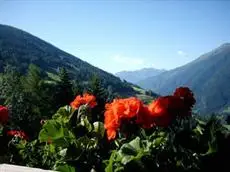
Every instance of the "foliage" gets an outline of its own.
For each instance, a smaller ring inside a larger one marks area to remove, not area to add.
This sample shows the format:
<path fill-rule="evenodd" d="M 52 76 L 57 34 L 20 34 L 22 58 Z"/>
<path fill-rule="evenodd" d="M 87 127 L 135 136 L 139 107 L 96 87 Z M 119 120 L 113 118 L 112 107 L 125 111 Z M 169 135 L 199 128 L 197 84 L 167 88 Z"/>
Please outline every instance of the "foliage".
<path fill-rule="evenodd" d="M 52 119 L 46 121 L 41 130 L 39 134 L 38 139 L 31 142 L 23 143 L 25 142 L 20 143 L 16 145 L 20 151 L 18 156 L 20 155 L 25 165 L 45 168 L 49 169 L 50 168 L 54 170 L 61 169 L 65 171 L 64 169 L 74 170 L 75 168 L 81 171 L 89 171 L 93 168 L 97 169 L 102 167 L 98 166 L 102 164 L 102 160 L 98 154 L 98 150 L 102 151 L 99 146 L 102 141 L 104 134 L 104 130 L 103 123 L 99 122 L 90 123 L 90 114 L 88 114 L 89 108 L 87 105 L 83 105 L 78 109 L 76 110 L 68 106 L 63 107 L 59 109 L 55 115 L 53 115 Z M 98 162 L 94 160 L 96 158 Z"/>
<path fill-rule="evenodd" d="M 29 101 L 27 101 L 27 97 L 24 91 L 23 92 L 23 87 L 21 83 L 21 76 L 13 67 L 8 65 L 5 69 L 4 75 L 2 75 L 2 78 L 0 86 L 1 87 L 0 92 L 1 99 L 4 105 L 7 105 L 10 110 L 10 117 L 11 125 L 15 127 L 22 127 L 24 124 L 23 119 L 27 124 L 27 118 L 29 115 L 31 111 L 31 106 Z"/>
<path fill-rule="evenodd" d="M 59 74 L 59 81 L 57 81 L 55 100 L 56 100 L 55 105 L 56 103 L 57 108 L 65 105 L 70 103 L 74 97 L 73 88 L 73 84 L 72 86 L 71 80 L 68 73 L 65 68 L 61 68 Z"/>
<path fill-rule="evenodd" d="M 89 91 L 77 96 L 60 108 L 51 116 L 48 115 L 57 107 L 51 103 L 55 98 L 50 93 L 49 89 L 58 90 L 61 81 L 63 86 L 63 92 L 72 87 L 68 79 L 67 74 L 59 80 L 49 83 L 42 79 L 39 70 L 36 66 L 31 66 L 25 78 L 19 74 L 13 69 L 9 68 L 2 78 L 4 82 L 1 95 L 8 104 L 0 107 L 0 143 L 2 148 L 0 152 L 2 162 L 67 172 L 84 171 L 104 171 L 108 172 L 119 171 L 139 171 L 143 172 L 152 171 L 157 171 L 161 172 L 174 171 L 184 172 L 209 171 L 217 168 L 223 171 L 229 169 L 227 157 L 230 155 L 230 126 L 219 116 L 214 115 L 208 119 L 202 119 L 192 115 L 192 108 L 196 101 L 193 94 L 189 88 L 185 87 L 180 87 L 171 95 L 160 97 L 147 104 L 135 97 L 108 99 L 107 94 L 108 89 L 103 88 L 103 82 L 96 77 L 92 79 L 91 86 Z M 19 95 L 20 92 L 22 99 L 12 99 L 13 95 Z M 12 92 L 8 92 L 7 88 L 12 88 Z M 12 85 L 17 83 L 16 89 Z M 48 102 L 52 106 L 46 106 Z M 15 109 L 16 106 L 21 109 Z"/>
<path fill-rule="evenodd" d="M 0 87 L 0 95 L 2 104 L 7 105 L 10 111 L 10 118 L 8 127 L 12 129 L 23 130 L 32 138 L 36 137 L 41 127 L 39 123 L 40 119 L 46 119 L 50 118 L 53 113 L 58 109 L 56 103 L 56 101 L 64 99 L 61 97 L 55 97 L 55 90 L 58 90 L 59 86 L 56 82 L 49 83 L 42 79 L 42 74 L 39 68 L 34 65 L 30 65 L 28 70 L 26 76 L 21 75 L 14 67 L 9 65 L 5 68 L 5 72 L 2 75 L 0 82 L 1 82 Z"/>
<path fill-rule="evenodd" d="M 103 121 L 103 115 L 105 103 L 110 100 L 112 94 L 114 93 L 110 93 L 110 97 L 109 98 L 108 92 L 109 91 L 105 89 L 103 81 L 96 75 L 93 75 L 93 76 L 90 81 L 89 87 L 86 91 L 94 95 L 97 99 L 97 105 L 92 111 L 93 115 L 93 121 Z M 111 92 L 113 91 L 111 90 L 110 90 Z"/>

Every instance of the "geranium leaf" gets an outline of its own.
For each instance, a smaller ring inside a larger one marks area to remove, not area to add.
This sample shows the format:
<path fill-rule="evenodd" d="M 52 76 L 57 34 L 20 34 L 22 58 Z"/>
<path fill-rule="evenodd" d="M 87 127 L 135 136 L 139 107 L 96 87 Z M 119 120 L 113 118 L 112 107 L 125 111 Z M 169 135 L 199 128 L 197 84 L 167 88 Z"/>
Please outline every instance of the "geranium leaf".
<path fill-rule="evenodd" d="M 69 139 L 74 139 L 74 138 L 70 131 L 62 125 L 61 122 L 54 120 L 48 120 L 43 126 L 43 127 L 39 134 L 39 138 L 40 142 L 47 142 L 59 145 L 60 146 L 64 146 L 68 145 L 68 142 L 72 141 Z"/>
<path fill-rule="evenodd" d="M 153 142 L 154 146 L 157 147 L 161 145 L 163 142 L 164 144 L 165 138 L 163 137 L 160 137 L 156 138 Z"/>
<path fill-rule="evenodd" d="M 101 122 L 94 122 L 93 125 L 94 129 L 93 130 L 94 133 L 101 138 L 103 138 L 105 131 L 104 124 Z"/>
<path fill-rule="evenodd" d="M 60 120 L 65 123 L 68 123 L 74 111 L 74 109 L 73 109 L 69 106 L 65 106 L 60 108 L 59 109 L 56 113 L 57 114 L 54 114 L 52 118 L 58 120 Z"/>
<path fill-rule="evenodd" d="M 134 156 L 129 155 L 131 156 L 127 155 L 125 156 L 123 156 L 121 162 L 121 163 L 125 165 L 126 164 L 133 160 L 134 158 Z"/>
<path fill-rule="evenodd" d="M 64 165 L 60 165 L 55 168 L 56 171 L 65 172 L 75 172 L 75 168 L 69 165 L 65 164 Z"/>
<path fill-rule="evenodd" d="M 230 131 L 230 125 L 223 125 L 224 127 Z"/>
<path fill-rule="evenodd" d="M 43 127 L 39 134 L 39 140 L 42 141 L 48 141 L 50 139 L 55 140 L 63 137 L 64 135 L 64 129 L 62 125 L 58 122 L 54 120 L 48 120 L 43 126 Z"/>
<path fill-rule="evenodd" d="M 129 145 L 133 147 L 134 149 L 138 151 L 139 150 L 141 149 L 140 143 L 140 139 L 141 138 L 137 137 L 135 139 L 130 142 L 129 141 Z"/>
<path fill-rule="evenodd" d="M 105 169 L 105 172 L 113 172 L 114 171 L 113 168 L 113 163 L 117 152 L 115 151 L 113 151 L 108 162 L 108 164 Z"/>
<path fill-rule="evenodd" d="M 199 123 L 197 124 L 205 126 L 207 123 L 199 119 L 195 118 L 195 120 Z"/>
<path fill-rule="evenodd" d="M 198 134 L 203 135 L 203 131 L 204 129 L 200 127 L 202 126 L 198 125 L 197 126 L 194 130 L 194 132 Z"/>
<path fill-rule="evenodd" d="M 82 117 L 87 117 L 87 118 L 90 122 L 91 118 L 90 110 L 88 106 L 89 105 L 81 105 L 78 110 L 77 119 L 77 121 L 80 121 Z"/>
<path fill-rule="evenodd" d="M 77 124 L 83 126 L 87 129 L 88 132 L 90 132 L 92 131 L 92 126 L 90 122 L 88 120 L 87 116 L 81 116 L 80 120 L 80 124 Z"/>

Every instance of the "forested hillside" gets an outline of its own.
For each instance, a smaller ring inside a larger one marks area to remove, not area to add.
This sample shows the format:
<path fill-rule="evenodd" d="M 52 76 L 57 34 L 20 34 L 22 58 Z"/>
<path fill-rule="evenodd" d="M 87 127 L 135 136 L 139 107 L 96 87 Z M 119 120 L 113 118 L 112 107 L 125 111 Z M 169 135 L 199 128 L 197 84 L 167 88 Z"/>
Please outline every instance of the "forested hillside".
<path fill-rule="evenodd" d="M 4 25 L 0 25 L 0 72 L 3 72 L 4 68 L 7 64 L 14 66 L 21 72 L 25 73 L 28 68 L 29 64 L 34 64 L 40 67 L 44 76 L 48 73 L 57 74 L 60 68 L 62 67 L 66 69 L 72 79 L 79 81 L 82 83 L 87 83 L 93 75 L 97 75 L 101 79 L 102 79 L 105 86 L 108 87 L 118 94 L 126 96 L 135 94 L 135 90 L 126 82 L 122 82 L 119 78 L 100 69 L 91 65 L 88 63 L 72 55 L 67 53 L 48 43 L 28 33 L 13 27 L 8 26 Z"/>

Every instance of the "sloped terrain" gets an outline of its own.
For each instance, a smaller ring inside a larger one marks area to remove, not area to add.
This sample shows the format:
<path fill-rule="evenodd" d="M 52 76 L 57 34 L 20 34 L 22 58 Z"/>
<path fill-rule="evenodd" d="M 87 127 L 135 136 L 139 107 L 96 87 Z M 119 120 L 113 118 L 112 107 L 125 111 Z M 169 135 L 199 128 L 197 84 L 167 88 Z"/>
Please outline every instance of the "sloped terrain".
<path fill-rule="evenodd" d="M 137 84 L 144 88 L 150 89 L 159 94 L 164 95 L 171 93 L 176 87 L 181 86 L 187 86 L 193 90 L 195 94 L 197 100 L 196 109 L 202 112 L 208 113 L 213 112 L 219 112 L 221 111 L 230 105 L 230 68 L 229 70 L 230 62 L 230 44 L 226 43 L 208 53 L 203 55 L 190 63 L 172 70 L 163 73 L 155 77 L 151 77 L 147 79 L 143 80 Z"/>

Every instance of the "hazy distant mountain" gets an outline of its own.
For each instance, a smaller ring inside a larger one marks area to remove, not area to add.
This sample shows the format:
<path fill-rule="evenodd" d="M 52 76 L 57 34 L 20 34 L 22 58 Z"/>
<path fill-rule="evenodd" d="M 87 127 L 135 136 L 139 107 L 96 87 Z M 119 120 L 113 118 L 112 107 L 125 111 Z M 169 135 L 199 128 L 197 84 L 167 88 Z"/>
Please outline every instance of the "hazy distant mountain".
<path fill-rule="evenodd" d="M 119 77 L 123 80 L 125 80 L 132 83 L 138 83 L 138 82 L 147 78 L 161 74 L 161 73 L 167 71 L 163 69 L 147 68 L 143 68 L 143 69 L 132 71 L 122 71 L 115 74 L 115 75 Z"/>
<path fill-rule="evenodd" d="M 105 83 L 108 87 L 110 85 L 114 91 L 123 95 L 133 95 L 137 92 L 133 88 L 129 83 L 123 82 L 117 77 L 98 68 L 93 66 L 86 62 L 72 55 L 67 53 L 48 43 L 26 32 L 16 28 L 4 25 L 0 25 L 0 72 L 2 72 L 5 65 L 10 64 L 16 66 L 21 72 L 25 72 L 27 69 L 29 64 L 33 63 L 40 67 L 43 71 L 52 73 L 56 73 L 60 67 L 65 67 L 68 71 L 72 77 L 72 78 L 82 82 L 87 82 L 91 78 L 93 74 L 97 74 Z"/>
<path fill-rule="evenodd" d="M 195 60 L 185 65 L 172 70 L 170 70 L 154 77 L 151 77 L 141 81 L 137 84 L 145 88 L 150 89 L 159 94 L 164 95 L 171 94 L 176 87 L 181 86 L 187 86 L 191 88 L 194 92 L 197 100 L 196 108 L 202 112 L 216 112 L 221 111 L 227 108 L 230 104 L 230 43 L 226 43 L 208 53 L 201 56 Z"/>

